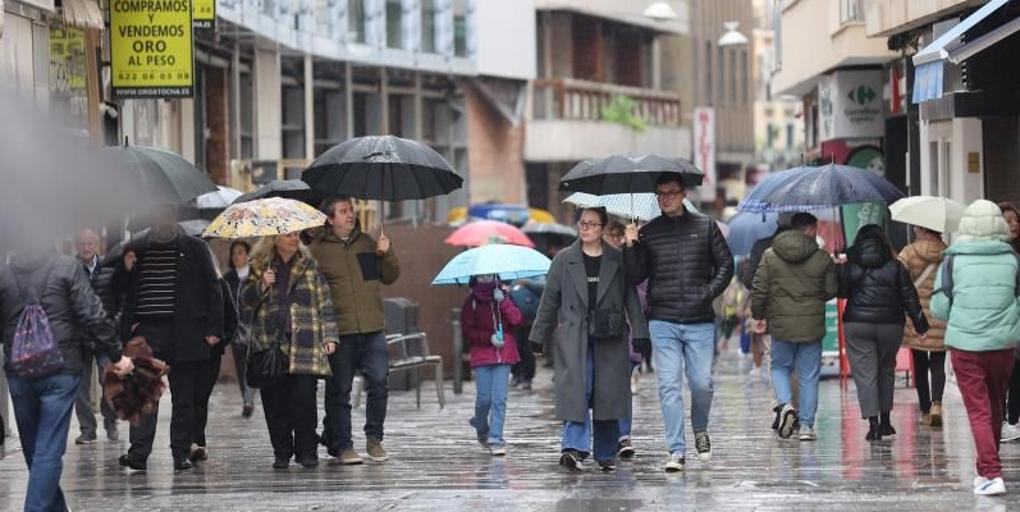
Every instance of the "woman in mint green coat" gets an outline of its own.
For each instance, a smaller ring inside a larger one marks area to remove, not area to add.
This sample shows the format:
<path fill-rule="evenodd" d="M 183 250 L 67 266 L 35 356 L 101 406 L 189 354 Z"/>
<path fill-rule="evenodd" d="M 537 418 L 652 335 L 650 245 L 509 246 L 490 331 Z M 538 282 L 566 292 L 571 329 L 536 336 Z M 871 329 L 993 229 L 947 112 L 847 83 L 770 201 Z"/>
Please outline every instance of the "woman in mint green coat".
<path fill-rule="evenodd" d="M 1020 336 L 1020 307 L 1017 297 L 1020 286 L 1020 259 L 1008 243 L 1009 229 L 997 205 L 985 200 L 977 200 L 966 209 L 955 242 L 945 251 L 945 258 L 936 276 L 931 308 L 933 316 L 948 322 L 945 339 L 969 419 L 977 450 L 977 475 L 974 481 L 974 493 L 982 496 L 1006 493 L 998 451 L 1003 417 L 1003 402 L 1009 378 L 1015 363 L 1015 349 Z"/>

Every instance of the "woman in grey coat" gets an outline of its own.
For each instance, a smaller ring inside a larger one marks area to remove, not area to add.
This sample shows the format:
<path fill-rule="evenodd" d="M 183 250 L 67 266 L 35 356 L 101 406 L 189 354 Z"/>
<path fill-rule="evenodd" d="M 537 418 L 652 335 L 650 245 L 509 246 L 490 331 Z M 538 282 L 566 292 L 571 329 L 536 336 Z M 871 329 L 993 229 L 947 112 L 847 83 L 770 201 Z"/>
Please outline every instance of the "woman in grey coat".
<path fill-rule="evenodd" d="M 604 209 L 583 209 L 578 222 L 580 239 L 553 259 L 530 338 L 532 342 L 542 344 L 551 340 L 555 360 L 556 416 L 563 421 L 561 465 L 573 471 L 582 471 L 582 462 L 592 450 L 601 470 L 613 471 L 618 438 L 618 420 L 628 416 L 631 408 L 630 374 L 631 370 L 627 322 L 635 339 L 647 339 L 650 334 L 633 285 L 627 282 L 623 271 L 621 253 L 603 242 L 603 229 L 608 219 Z M 593 324 L 597 334 L 613 333 L 613 336 L 590 336 L 589 324 Z M 601 321 L 615 316 L 612 328 L 596 318 L 596 312 Z"/>

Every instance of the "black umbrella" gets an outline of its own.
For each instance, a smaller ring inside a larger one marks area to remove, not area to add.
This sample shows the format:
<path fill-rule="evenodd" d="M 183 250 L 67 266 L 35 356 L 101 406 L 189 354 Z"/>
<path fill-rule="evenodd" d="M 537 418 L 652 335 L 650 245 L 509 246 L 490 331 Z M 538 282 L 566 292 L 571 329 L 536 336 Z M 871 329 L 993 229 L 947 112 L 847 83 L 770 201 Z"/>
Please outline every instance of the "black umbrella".
<path fill-rule="evenodd" d="M 128 240 L 123 240 L 107 250 L 107 255 L 104 264 L 108 265 L 112 264 L 120 259 L 126 246 L 130 243 L 141 239 L 149 233 L 149 229 L 145 229 L 136 233 Z M 210 224 L 210 221 L 203 219 L 194 219 L 179 222 L 178 224 L 188 236 L 200 236 Z"/>
<path fill-rule="evenodd" d="M 302 174 L 302 180 L 309 184 L 313 190 L 327 197 L 341 195 L 364 199 L 394 201 L 424 199 L 449 193 L 462 187 L 463 179 L 442 156 L 428 146 L 414 141 L 393 136 L 368 136 L 351 139 L 329 149 L 313 162 Z"/>
<path fill-rule="evenodd" d="M 147 200 L 158 203 L 187 204 L 201 195 L 219 190 L 208 175 L 175 153 L 157 148 L 123 145 L 104 149 L 125 172 L 127 181 L 142 190 Z"/>
<path fill-rule="evenodd" d="M 671 159 L 652 154 L 627 154 L 587 160 L 576 165 L 560 180 L 559 191 L 582 192 L 597 195 L 655 192 L 655 184 L 660 175 L 670 173 L 681 175 L 686 187 L 702 185 L 704 175 L 691 162 L 681 159 Z"/>
<path fill-rule="evenodd" d="M 301 180 L 293 179 L 289 180 L 274 180 L 264 185 L 255 191 L 246 193 L 237 198 L 233 202 L 234 204 L 271 197 L 279 197 L 297 200 L 309 204 L 316 205 L 319 198 L 319 194 L 312 190 L 308 184 Z"/>

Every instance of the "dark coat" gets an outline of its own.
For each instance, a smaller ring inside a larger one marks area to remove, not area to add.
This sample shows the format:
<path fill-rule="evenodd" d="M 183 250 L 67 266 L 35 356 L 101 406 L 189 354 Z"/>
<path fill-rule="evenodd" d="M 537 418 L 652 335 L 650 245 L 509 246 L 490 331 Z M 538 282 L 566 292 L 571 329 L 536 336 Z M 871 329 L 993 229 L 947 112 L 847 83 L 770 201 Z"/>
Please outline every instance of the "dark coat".
<path fill-rule="evenodd" d="M 102 258 L 97 258 L 97 266 L 90 275 L 85 265 L 81 260 L 76 258 L 76 260 L 83 268 L 94 292 L 100 299 L 103 305 L 104 310 L 108 318 L 116 322 L 119 318 L 119 302 L 114 292 L 112 282 L 116 269 L 112 266 L 104 266 Z M 90 351 L 96 345 L 95 340 L 91 339 L 82 329 L 75 333 Z"/>
<path fill-rule="evenodd" d="M 905 320 L 905 313 L 911 320 L 917 332 L 923 333 L 928 330 L 928 323 L 912 280 L 905 266 L 888 251 L 877 238 L 859 238 L 847 252 L 848 262 L 840 272 L 840 297 L 848 299 L 843 316 L 843 321 L 877 324 L 902 324 Z"/>
<path fill-rule="evenodd" d="M 174 322 L 175 347 L 152 347 L 157 350 L 167 350 L 174 361 L 198 361 L 210 358 L 212 349 L 204 339 L 208 336 L 224 337 L 224 319 L 222 289 L 208 248 L 202 239 L 189 236 L 179 229 L 177 241 L 180 247 L 177 264 L 176 296 Z M 137 261 L 132 270 L 121 282 L 126 288 L 125 305 L 121 320 L 121 339 L 132 339 L 132 328 L 135 324 L 136 301 L 139 290 L 139 273 L 150 246 L 150 236 L 148 235 L 129 246 L 137 256 Z"/>
<path fill-rule="evenodd" d="M 586 396 L 588 346 L 588 288 L 581 246 L 579 241 L 556 255 L 552 263 L 530 338 L 532 342 L 542 344 L 553 339 L 556 399 L 555 411 L 557 419 L 578 422 L 584 422 L 590 408 Z M 616 339 L 602 339 L 594 341 L 594 382 L 593 403 L 594 417 L 598 420 L 612 420 L 627 417 L 631 410 L 631 394 L 630 387 L 631 365 L 627 331 Z M 649 339 L 648 326 L 633 283 L 626 280 L 621 253 L 604 243 L 600 274 L 597 309 L 614 309 L 625 312 L 635 338 Z"/>
<path fill-rule="evenodd" d="M 689 212 L 676 217 L 660 216 L 641 228 L 639 244 L 624 248 L 624 259 L 628 278 L 633 284 L 648 280 L 649 318 L 675 323 L 702 323 L 715 321 L 713 301 L 726 290 L 734 274 L 733 257 L 722 234 L 711 217 Z"/>
<path fill-rule="evenodd" d="M 54 338 L 62 354 L 63 361 L 62 370 L 68 373 L 79 373 L 82 369 L 82 338 L 75 333 L 85 332 L 89 338 L 95 340 L 97 352 L 115 361 L 120 360 L 121 346 L 117 339 L 114 324 L 107 317 L 101 301 L 92 289 L 84 269 L 76 258 L 53 254 L 49 254 L 42 257 L 21 259 L 17 256 L 0 271 L 0 311 L 3 323 L 3 343 L 6 361 L 10 361 L 11 345 L 25 302 L 19 292 L 18 282 L 25 288 L 38 290 L 40 302 L 47 316 Z M 16 283 L 14 276 L 15 272 L 19 278 Z"/>

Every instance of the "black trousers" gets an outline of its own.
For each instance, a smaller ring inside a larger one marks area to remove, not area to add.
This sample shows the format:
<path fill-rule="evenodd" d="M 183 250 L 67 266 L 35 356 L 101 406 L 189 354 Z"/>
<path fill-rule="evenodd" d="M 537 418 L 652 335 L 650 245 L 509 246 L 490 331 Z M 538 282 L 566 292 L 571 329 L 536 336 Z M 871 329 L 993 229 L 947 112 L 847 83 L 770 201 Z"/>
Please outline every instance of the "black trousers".
<path fill-rule="evenodd" d="M 316 400 L 317 384 L 317 377 L 312 375 L 288 375 L 275 384 L 261 389 L 262 402 L 274 454 L 277 458 L 288 459 L 295 455 L 298 461 L 317 458 L 317 404 Z"/>
<path fill-rule="evenodd" d="M 921 411 L 925 413 L 930 412 L 932 403 L 942 401 L 946 380 L 945 364 L 946 358 L 946 352 L 932 352 L 921 350 L 911 349 L 914 364 L 916 387 Z M 929 371 L 932 379 L 929 386 Z"/>
<path fill-rule="evenodd" d="M 169 363 L 170 367 L 168 378 L 172 404 L 172 412 L 170 430 L 171 443 L 170 447 L 175 460 L 186 458 L 190 453 L 195 416 L 197 392 L 204 361 L 179 362 L 174 360 L 171 347 L 175 346 L 173 320 L 167 321 L 140 323 L 134 334 L 145 337 L 156 357 Z M 153 414 L 141 420 L 138 425 L 133 425 L 130 430 L 130 447 L 127 455 L 137 462 L 145 462 L 152 451 L 158 420 L 158 408 Z"/>
<path fill-rule="evenodd" d="M 529 382 L 533 380 L 536 374 L 536 359 L 529 340 L 528 336 L 530 332 L 531 326 L 527 326 L 518 330 L 515 334 L 520 361 L 512 366 L 512 374 L 518 381 L 525 382 Z"/>
<path fill-rule="evenodd" d="M 1015 426 L 1020 420 L 1020 364 L 1016 364 L 1011 375 L 1008 386 L 1005 418 L 1008 423 Z"/>
<path fill-rule="evenodd" d="M 198 375 L 198 382 L 196 388 L 194 422 L 192 430 L 192 442 L 200 446 L 206 446 L 206 429 L 208 418 L 208 407 L 212 392 L 218 379 L 223 354 L 215 352 L 209 360 L 199 362 Z"/>

